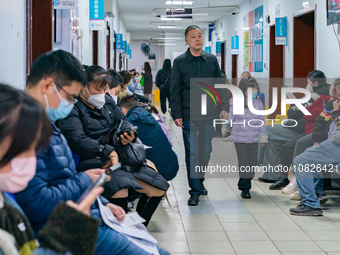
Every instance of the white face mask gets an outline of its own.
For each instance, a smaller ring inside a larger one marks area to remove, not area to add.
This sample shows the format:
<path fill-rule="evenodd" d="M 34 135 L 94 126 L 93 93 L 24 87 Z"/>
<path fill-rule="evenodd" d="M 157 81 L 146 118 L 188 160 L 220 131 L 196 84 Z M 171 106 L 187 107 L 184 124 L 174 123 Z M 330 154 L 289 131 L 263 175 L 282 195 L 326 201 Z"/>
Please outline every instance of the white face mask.
<path fill-rule="evenodd" d="M 112 95 L 110 90 L 109 89 L 109 93 L 111 97 L 112 97 L 116 104 L 117 104 L 118 96 L 114 95 Z"/>
<path fill-rule="evenodd" d="M 310 91 L 311 92 L 313 92 L 313 86 L 312 86 L 309 84 L 307 84 L 306 89 Z"/>
<path fill-rule="evenodd" d="M 95 108 L 100 109 L 104 106 L 105 102 L 105 94 L 103 94 L 91 95 L 91 94 L 86 86 L 86 89 L 90 96 L 87 101 L 95 107 Z"/>
<path fill-rule="evenodd" d="M 0 173 L 0 190 L 5 191 L 12 193 L 17 193 L 25 189 L 31 179 L 35 176 L 37 160 L 36 157 L 28 157 L 24 158 L 15 158 L 11 160 L 10 165 L 11 163 L 11 168 L 10 172 L 4 173 Z"/>

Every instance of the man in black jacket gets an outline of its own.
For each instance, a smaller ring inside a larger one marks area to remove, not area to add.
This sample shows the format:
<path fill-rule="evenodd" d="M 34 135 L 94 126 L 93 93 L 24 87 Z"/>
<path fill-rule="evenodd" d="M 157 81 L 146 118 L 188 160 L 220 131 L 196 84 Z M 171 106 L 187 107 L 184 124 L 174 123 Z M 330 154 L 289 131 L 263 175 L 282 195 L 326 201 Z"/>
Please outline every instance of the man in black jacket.
<path fill-rule="evenodd" d="M 212 80 L 223 77 L 216 57 L 202 50 L 203 44 L 203 37 L 201 29 L 197 25 L 192 25 L 187 28 L 185 32 L 185 41 L 189 48 L 186 52 L 175 59 L 171 77 L 171 89 L 170 96 L 172 116 L 176 125 L 183 129 L 183 137 L 185 149 L 188 180 L 191 190 L 189 191 L 190 197 L 187 204 L 193 206 L 198 205 L 199 195 L 207 195 L 207 191 L 203 185 L 204 177 L 204 172 L 196 171 L 198 166 L 202 169 L 208 165 L 212 149 L 213 125 L 213 119 L 219 118 L 215 107 L 211 107 L 214 99 L 207 101 L 208 114 L 201 116 L 201 109 L 200 100 L 190 100 L 192 92 L 199 91 L 195 87 L 194 80 L 202 84 L 208 79 Z M 221 118 L 228 119 L 229 103 L 226 89 L 216 89 L 216 91 L 212 88 L 213 84 L 207 87 L 210 91 L 217 92 L 222 106 Z M 221 80 L 220 84 L 225 83 Z"/>

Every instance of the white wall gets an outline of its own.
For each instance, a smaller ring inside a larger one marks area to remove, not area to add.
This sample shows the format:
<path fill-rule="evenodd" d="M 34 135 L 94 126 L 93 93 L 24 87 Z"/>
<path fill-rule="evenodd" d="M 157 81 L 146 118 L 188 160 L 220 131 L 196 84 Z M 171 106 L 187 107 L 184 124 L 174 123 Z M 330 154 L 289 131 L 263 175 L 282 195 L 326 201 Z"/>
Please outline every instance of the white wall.
<path fill-rule="evenodd" d="M 141 44 L 146 42 L 144 41 L 133 41 L 133 39 L 130 43 L 130 47 L 132 51 L 132 57 L 129 61 L 129 69 L 136 69 L 137 72 L 142 72 L 141 68 L 143 67 L 144 63 L 145 62 L 149 61 L 148 56 L 145 56 L 141 50 Z M 158 71 L 161 67 L 163 63 L 163 59 L 160 59 L 161 54 L 160 53 L 160 46 L 155 45 L 151 45 L 150 47 L 151 51 L 150 53 L 154 53 L 156 56 L 156 68 L 152 70 L 153 79 L 155 80 L 156 75 Z"/>
<path fill-rule="evenodd" d="M 188 47 L 185 43 L 184 41 L 176 41 L 176 45 L 174 46 L 164 46 L 165 50 L 165 53 L 164 58 L 167 59 L 167 58 L 172 60 L 173 61 L 175 59 L 172 59 L 172 53 L 175 52 L 180 52 L 184 53 L 187 49 Z"/>
<path fill-rule="evenodd" d="M 239 35 L 240 44 L 238 64 L 238 78 L 244 70 L 243 41 L 244 41 L 243 26 L 243 17 L 244 15 L 262 5 L 263 5 L 264 17 L 270 15 L 271 22 L 275 22 L 275 10 L 277 5 L 280 4 L 280 17 L 287 16 L 288 20 L 288 44 L 285 48 L 285 71 L 286 85 L 292 85 L 293 80 L 287 78 L 293 78 L 293 17 L 294 13 L 303 9 L 302 0 L 288 0 L 284 1 L 276 0 L 248 0 L 240 6 L 241 10 L 239 14 L 234 16 L 226 16 L 216 22 L 216 29 L 221 41 L 227 40 L 226 75 L 231 78 L 231 65 L 230 42 L 231 36 L 235 36 L 235 28 L 237 28 L 237 35 Z M 323 0 L 310 0 L 310 6 L 317 4 L 316 32 L 317 39 L 316 52 L 317 60 L 316 67 L 324 72 L 328 78 L 328 82 L 332 82 L 335 78 L 340 76 L 340 71 L 338 61 L 340 57 L 339 47 L 331 26 L 329 28 L 326 24 L 326 2 Z M 263 56 L 264 63 L 266 67 L 262 73 L 255 72 L 251 74 L 257 78 L 262 78 L 259 80 L 261 91 L 268 95 L 269 59 L 269 29 L 268 27 L 263 30 L 264 35 Z M 213 35 L 212 52 L 214 53 L 216 41 L 216 37 Z M 222 27 L 220 24 L 222 21 Z"/>
<path fill-rule="evenodd" d="M 3 36 L 0 36 L 0 82 L 13 86 L 19 89 L 24 89 L 26 81 L 26 42 L 25 7 L 25 0 L 14 0 L 8 1 L 4 0 L 0 0 L 0 34 Z"/>
<path fill-rule="evenodd" d="M 225 40 L 230 40 L 234 33 L 235 26 L 237 29 L 240 41 L 240 51 L 239 58 L 238 77 L 243 71 L 244 62 L 243 53 L 243 43 L 244 39 L 243 30 L 243 16 L 252 10 L 262 5 L 264 6 L 264 17 L 268 15 L 270 16 L 272 22 L 275 21 L 275 11 L 276 5 L 280 4 L 281 7 L 280 16 L 288 16 L 288 46 L 285 47 L 285 78 L 293 78 L 293 15 L 294 13 L 303 9 L 302 4 L 303 1 L 297 0 L 289 0 L 285 1 L 275 0 L 264 0 L 250 1 L 248 0 L 240 6 L 242 11 L 237 15 L 233 16 L 226 16 L 217 22 L 217 31 L 222 41 Z M 317 40 L 316 51 L 317 59 L 317 68 L 325 72 L 327 77 L 332 78 L 340 76 L 339 64 L 337 62 L 340 56 L 339 47 L 335 36 L 332 27 L 326 25 L 326 2 L 323 0 L 310 0 L 310 6 L 317 4 L 317 16 L 316 20 Z M 269 60 L 269 28 L 264 28 L 264 50 L 263 52 L 264 62 L 267 66 L 262 73 L 253 73 L 253 76 L 259 78 L 269 78 L 269 72 L 268 68 Z M 231 61 L 230 48 L 228 48 L 227 57 L 227 75 L 231 76 Z M 222 28 L 220 27 L 219 22 L 222 22 Z M 212 44 L 215 45 L 215 40 Z"/>

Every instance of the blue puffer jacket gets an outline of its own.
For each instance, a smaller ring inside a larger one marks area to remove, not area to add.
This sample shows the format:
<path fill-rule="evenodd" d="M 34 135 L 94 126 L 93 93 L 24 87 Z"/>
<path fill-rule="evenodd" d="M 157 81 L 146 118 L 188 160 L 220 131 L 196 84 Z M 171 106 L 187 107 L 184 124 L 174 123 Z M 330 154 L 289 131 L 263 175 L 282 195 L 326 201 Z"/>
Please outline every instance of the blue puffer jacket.
<path fill-rule="evenodd" d="M 43 228 L 55 206 L 61 201 L 65 201 L 69 200 L 76 201 L 86 189 L 89 185 L 93 183 L 92 179 L 85 173 L 77 173 L 71 151 L 66 140 L 57 127 L 53 123 L 53 134 L 51 138 L 49 147 L 43 153 L 37 154 L 37 164 L 36 175 L 29 183 L 26 189 L 19 193 L 15 194 L 16 199 L 30 221 L 35 232 L 36 232 Z"/>
<path fill-rule="evenodd" d="M 173 179 L 176 175 L 178 171 L 179 167 L 177 156 L 174 151 L 173 151 L 169 142 L 160 125 L 151 114 L 140 106 L 135 106 L 129 110 L 126 116 L 130 123 L 138 127 L 138 137 L 143 143 L 145 145 L 153 148 L 146 149 L 146 158 L 152 161 L 155 165 L 159 173 L 168 181 Z"/>

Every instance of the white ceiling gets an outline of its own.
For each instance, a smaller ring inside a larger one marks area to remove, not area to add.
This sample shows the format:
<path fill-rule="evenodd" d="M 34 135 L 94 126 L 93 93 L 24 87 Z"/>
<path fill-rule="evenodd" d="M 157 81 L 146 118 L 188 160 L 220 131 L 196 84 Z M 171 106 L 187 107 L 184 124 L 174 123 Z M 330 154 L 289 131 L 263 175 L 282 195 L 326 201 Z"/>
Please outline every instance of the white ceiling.
<path fill-rule="evenodd" d="M 172 5 L 166 5 L 164 0 L 117 0 L 117 4 L 128 31 L 131 32 L 131 39 L 145 39 L 145 35 L 160 34 L 163 30 L 156 28 L 160 25 L 166 23 L 175 24 L 170 21 L 161 21 L 161 19 L 153 16 L 152 11 L 156 8 L 170 8 Z M 235 8 L 217 8 L 209 10 L 210 16 L 194 16 L 192 21 L 189 23 L 178 23 L 181 21 L 175 21 L 177 26 L 183 28 L 177 29 L 166 30 L 167 33 L 182 31 L 189 25 L 193 23 L 198 25 L 203 28 L 208 26 L 208 24 L 213 22 L 226 15 L 230 15 Z M 247 0 L 195 0 L 193 7 L 223 6 L 230 5 L 240 5 Z M 155 13 L 165 15 L 165 9 L 164 10 L 160 10 Z M 207 9 L 202 9 L 200 13 L 207 13 Z M 194 9 L 192 13 L 198 13 L 198 9 Z M 151 21 L 153 29 L 149 28 Z"/>

